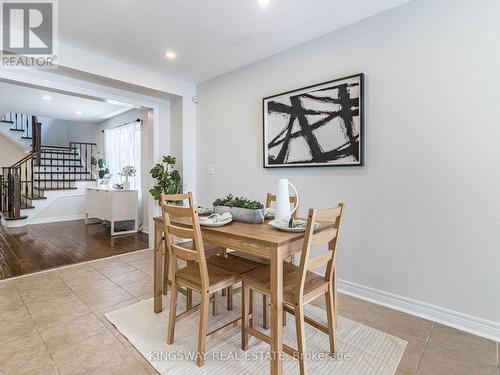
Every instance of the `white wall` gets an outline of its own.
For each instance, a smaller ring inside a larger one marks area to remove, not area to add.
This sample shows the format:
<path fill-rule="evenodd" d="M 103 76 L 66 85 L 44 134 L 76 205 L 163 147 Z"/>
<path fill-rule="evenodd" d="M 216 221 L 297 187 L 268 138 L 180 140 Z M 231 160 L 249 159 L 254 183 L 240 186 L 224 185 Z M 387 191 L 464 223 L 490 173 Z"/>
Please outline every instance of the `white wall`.
<path fill-rule="evenodd" d="M 70 121 L 63 120 L 46 117 L 38 117 L 38 121 L 43 124 L 41 125 L 42 132 L 41 136 L 43 145 L 58 146 L 63 146 L 68 147 L 70 141 L 95 143 L 98 135 L 96 127 L 94 123 Z"/>
<path fill-rule="evenodd" d="M 22 159 L 26 155 L 22 147 L 4 135 L 0 131 L 0 167 L 6 167 L 11 166 Z M 0 174 L 2 174 L 1 169 Z"/>
<path fill-rule="evenodd" d="M 200 203 L 209 204 L 218 196 L 231 192 L 263 200 L 266 192 L 274 190 L 277 178 L 289 177 L 302 195 L 301 214 L 309 207 L 329 207 L 340 201 L 347 203 L 339 255 L 339 275 L 342 280 L 479 318 L 488 320 L 500 328 L 500 198 L 500 146 L 500 111 L 498 89 L 500 85 L 500 3 L 496 0 L 416 0 L 400 7 L 262 61 L 204 83 L 198 89 L 198 193 Z M 366 73 L 365 118 L 366 166 L 358 167 L 267 170 L 262 168 L 262 97 L 360 72 Z M 215 164 L 216 176 L 207 175 L 207 164 Z"/>

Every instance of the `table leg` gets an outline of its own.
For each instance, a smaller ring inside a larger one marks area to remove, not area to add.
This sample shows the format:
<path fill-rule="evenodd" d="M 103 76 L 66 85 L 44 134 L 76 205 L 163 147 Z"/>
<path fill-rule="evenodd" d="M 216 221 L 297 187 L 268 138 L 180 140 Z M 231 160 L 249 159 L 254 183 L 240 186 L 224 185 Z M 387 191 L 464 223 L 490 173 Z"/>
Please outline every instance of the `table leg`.
<path fill-rule="evenodd" d="M 283 323 L 283 259 L 279 248 L 272 252 L 270 270 L 271 290 L 271 369 L 270 373 L 273 375 L 283 375 L 283 365 L 282 361 L 283 357 L 283 343 L 282 339 Z"/>
<path fill-rule="evenodd" d="M 163 269 L 163 262 L 162 239 L 162 224 L 156 221 L 155 220 L 154 231 L 154 312 L 158 313 L 162 311 L 163 279 L 162 281 Z"/>

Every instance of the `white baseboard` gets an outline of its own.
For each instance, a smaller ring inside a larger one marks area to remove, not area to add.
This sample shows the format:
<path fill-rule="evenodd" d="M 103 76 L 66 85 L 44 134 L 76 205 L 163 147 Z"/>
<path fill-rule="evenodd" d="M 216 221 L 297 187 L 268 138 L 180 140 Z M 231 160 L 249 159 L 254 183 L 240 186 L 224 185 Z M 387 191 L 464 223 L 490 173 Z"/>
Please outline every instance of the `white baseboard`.
<path fill-rule="evenodd" d="M 52 217 L 46 217 L 30 219 L 29 220 L 28 224 L 41 224 L 57 222 L 65 221 L 78 220 L 85 219 L 85 215 L 83 214 L 79 214 L 75 215 L 71 215 Z"/>
<path fill-rule="evenodd" d="M 500 343 L 500 323 L 476 317 L 441 307 L 397 295 L 382 291 L 344 280 L 338 280 L 338 288 L 340 292 L 397 310 L 436 322 L 464 331 L 496 341 Z"/>

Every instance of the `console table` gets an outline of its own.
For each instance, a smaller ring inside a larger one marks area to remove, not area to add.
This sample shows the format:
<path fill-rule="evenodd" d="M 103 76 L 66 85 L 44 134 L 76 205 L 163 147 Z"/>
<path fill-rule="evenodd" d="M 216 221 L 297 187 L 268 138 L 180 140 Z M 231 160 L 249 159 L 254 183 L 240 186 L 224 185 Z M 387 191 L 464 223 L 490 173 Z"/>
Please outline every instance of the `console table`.
<path fill-rule="evenodd" d="M 138 231 L 138 190 L 119 190 L 104 188 L 86 188 L 86 207 L 85 224 L 89 224 L 89 218 L 97 218 L 111 222 L 111 236 L 135 233 Z M 122 231 L 115 232 L 115 222 L 120 221 L 129 221 L 134 220 L 134 230 Z"/>

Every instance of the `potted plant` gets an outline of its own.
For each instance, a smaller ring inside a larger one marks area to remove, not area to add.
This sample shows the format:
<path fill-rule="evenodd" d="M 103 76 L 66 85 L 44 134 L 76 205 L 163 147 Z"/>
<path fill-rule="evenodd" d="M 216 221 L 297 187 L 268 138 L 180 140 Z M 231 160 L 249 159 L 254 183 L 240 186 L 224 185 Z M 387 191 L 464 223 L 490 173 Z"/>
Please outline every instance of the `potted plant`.
<path fill-rule="evenodd" d="M 135 167 L 129 165 L 124 167 L 123 166 L 122 172 L 118 174 L 121 176 L 126 178 L 125 182 L 123 184 L 123 189 L 126 190 L 130 190 L 130 184 L 129 177 L 135 177 L 135 176 L 137 172 Z"/>
<path fill-rule="evenodd" d="M 162 193 L 169 194 L 177 194 L 182 192 L 182 180 L 180 172 L 174 168 L 176 162 L 176 158 L 171 156 L 164 156 L 161 163 L 156 164 L 154 168 L 151 169 L 150 174 L 155 180 L 155 185 L 149 191 L 155 200 L 160 201 L 161 195 Z"/>
<path fill-rule="evenodd" d="M 214 213 L 221 214 L 225 212 L 230 212 L 235 221 L 258 224 L 264 222 L 264 208 L 263 204 L 257 201 L 253 201 L 244 197 L 236 197 L 230 194 L 223 198 L 216 199 L 213 203 Z"/>
<path fill-rule="evenodd" d="M 100 157 L 100 153 L 98 153 L 97 158 L 92 155 L 91 158 L 91 163 L 92 169 L 96 169 L 97 173 L 92 172 L 93 176 L 97 181 L 99 186 L 107 186 L 109 183 L 111 177 L 109 169 L 105 160 Z"/>

